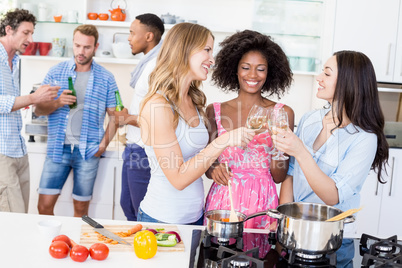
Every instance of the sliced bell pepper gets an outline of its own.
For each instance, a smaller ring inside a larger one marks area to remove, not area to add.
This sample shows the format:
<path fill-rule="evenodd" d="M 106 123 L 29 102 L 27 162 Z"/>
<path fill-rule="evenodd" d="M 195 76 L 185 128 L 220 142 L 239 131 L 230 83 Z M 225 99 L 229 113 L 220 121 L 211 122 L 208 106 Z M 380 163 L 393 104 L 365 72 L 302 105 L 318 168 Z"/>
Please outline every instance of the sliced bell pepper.
<path fill-rule="evenodd" d="M 177 244 L 176 235 L 174 234 L 160 233 L 156 233 L 155 236 L 157 241 L 157 245 L 159 246 L 166 247 L 172 247 L 176 245 Z"/>

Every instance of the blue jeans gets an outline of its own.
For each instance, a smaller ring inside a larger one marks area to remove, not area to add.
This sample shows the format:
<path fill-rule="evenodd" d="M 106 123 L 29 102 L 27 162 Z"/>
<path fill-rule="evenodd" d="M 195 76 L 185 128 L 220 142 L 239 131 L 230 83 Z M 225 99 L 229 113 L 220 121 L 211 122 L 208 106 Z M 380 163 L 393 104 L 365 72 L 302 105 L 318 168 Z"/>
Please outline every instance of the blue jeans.
<path fill-rule="evenodd" d="M 161 221 L 160 221 L 154 218 L 153 218 L 141 210 L 141 208 L 139 208 L 138 216 L 137 217 L 137 221 L 144 222 L 161 223 L 166 223 Z M 204 216 L 203 216 L 195 222 L 187 224 L 185 225 L 198 225 L 202 226 L 203 224 L 203 222 Z"/>
<path fill-rule="evenodd" d="M 138 208 L 146 193 L 150 178 L 150 169 L 148 159 L 144 149 L 136 144 L 127 144 L 122 156 L 123 160 L 122 177 L 122 188 L 120 202 L 122 208 L 125 215 L 129 221 L 137 221 Z"/>
<path fill-rule="evenodd" d="M 52 195 L 60 194 L 70 172 L 72 168 L 74 174 L 73 183 L 73 199 L 80 201 L 90 201 L 92 197 L 93 189 L 98 169 L 100 158 L 94 156 L 89 159 L 84 160 L 80 154 L 78 145 L 74 146 L 73 152 L 71 149 L 71 145 L 64 145 L 62 159 L 62 163 L 57 163 L 48 157 L 46 157 L 38 191 L 39 194 Z"/>
<path fill-rule="evenodd" d="M 341 247 L 336 251 L 337 259 L 337 268 L 353 268 L 353 261 L 355 248 L 354 247 L 354 243 L 353 239 L 343 239 Z"/>

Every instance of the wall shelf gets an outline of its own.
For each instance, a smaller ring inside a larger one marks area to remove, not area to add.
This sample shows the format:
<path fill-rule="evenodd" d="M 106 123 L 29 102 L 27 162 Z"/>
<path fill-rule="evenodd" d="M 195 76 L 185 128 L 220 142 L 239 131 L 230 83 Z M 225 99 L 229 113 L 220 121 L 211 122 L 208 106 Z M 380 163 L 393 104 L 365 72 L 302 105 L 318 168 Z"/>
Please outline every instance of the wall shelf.
<path fill-rule="evenodd" d="M 138 59 L 123 59 L 111 57 L 112 58 L 98 57 L 94 57 L 94 60 L 98 63 L 104 63 L 119 64 L 136 65 L 138 64 L 140 60 Z M 32 60 L 37 61 L 35 60 L 46 61 L 55 61 L 59 62 L 60 61 L 64 61 L 70 59 L 69 57 L 63 57 L 43 56 L 31 56 L 21 55 L 20 57 L 24 59 L 25 60 Z"/>
<path fill-rule="evenodd" d="M 46 23 L 55 24 L 60 24 L 64 25 L 68 24 L 73 25 L 78 25 L 83 23 L 80 22 L 75 22 L 73 23 L 69 22 L 65 22 L 61 21 L 63 22 L 46 21 L 37 21 L 37 23 L 41 23 L 42 24 Z"/>

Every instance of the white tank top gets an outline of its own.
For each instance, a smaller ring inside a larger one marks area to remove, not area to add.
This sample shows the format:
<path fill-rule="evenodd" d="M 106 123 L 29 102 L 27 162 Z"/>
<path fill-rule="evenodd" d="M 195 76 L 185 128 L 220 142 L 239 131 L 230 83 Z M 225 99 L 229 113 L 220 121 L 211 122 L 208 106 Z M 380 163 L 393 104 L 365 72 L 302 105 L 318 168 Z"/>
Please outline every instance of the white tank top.
<path fill-rule="evenodd" d="M 204 189 L 201 177 L 184 189 L 180 191 L 173 187 L 164 174 L 156 158 L 154 150 L 152 146 L 145 145 L 144 149 L 147 155 L 151 170 L 151 176 L 146 195 L 140 205 L 142 210 L 151 217 L 166 223 L 177 224 L 186 224 L 195 222 L 203 215 L 204 199 Z M 196 127 L 190 127 L 180 116 L 177 128 L 175 132 L 185 162 L 189 160 L 201 151 L 208 143 L 209 138 L 207 128 L 198 113 L 200 124 Z M 163 166 L 163 159 L 161 163 Z M 202 165 L 204 163 L 197 163 Z"/>

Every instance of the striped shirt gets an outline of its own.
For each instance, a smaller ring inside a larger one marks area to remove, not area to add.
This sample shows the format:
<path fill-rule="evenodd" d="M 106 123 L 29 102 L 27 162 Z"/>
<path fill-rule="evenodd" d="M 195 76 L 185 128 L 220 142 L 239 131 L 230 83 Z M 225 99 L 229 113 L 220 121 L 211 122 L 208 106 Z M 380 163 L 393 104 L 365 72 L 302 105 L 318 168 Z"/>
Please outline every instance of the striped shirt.
<path fill-rule="evenodd" d="M 22 119 L 20 110 L 12 112 L 11 111 L 17 96 L 20 96 L 19 73 L 19 56 L 15 55 L 12 60 L 12 71 L 8 63 L 8 55 L 3 45 L 0 42 L 0 154 L 15 158 L 24 156 L 27 152 L 24 139 L 21 134 L 22 124 Z"/>
<path fill-rule="evenodd" d="M 85 102 L 78 105 L 76 109 L 83 109 L 82 124 L 79 145 L 79 150 L 82 156 L 85 160 L 90 158 L 98 151 L 100 143 L 104 135 L 104 130 L 103 126 L 107 107 L 108 108 L 116 107 L 115 93 L 118 89 L 113 74 L 92 60 L 91 73 L 88 82 L 85 95 Z M 61 162 L 70 108 L 66 105 L 49 114 L 48 121 L 48 136 L 47 155 L 55 162 Z M 61 87 L 58 93 L 59 97 L 64 90 L 68 89 L 68 77 L 72 76 L 74 84 L 76 77 L 76 65 L 73 58 L 60 63 L 50 69 L 45 78 L 42 84 L 47 84 L 56 83 Z"/>

